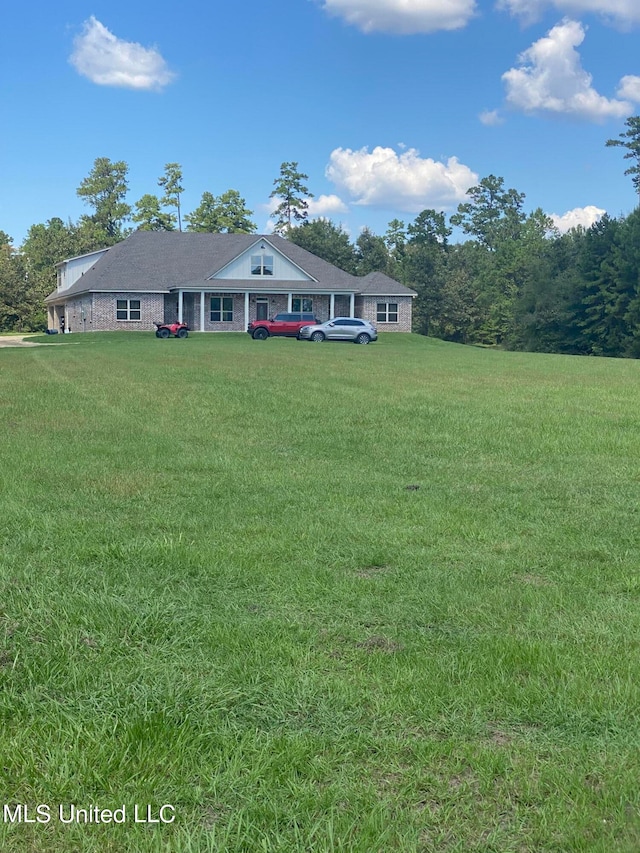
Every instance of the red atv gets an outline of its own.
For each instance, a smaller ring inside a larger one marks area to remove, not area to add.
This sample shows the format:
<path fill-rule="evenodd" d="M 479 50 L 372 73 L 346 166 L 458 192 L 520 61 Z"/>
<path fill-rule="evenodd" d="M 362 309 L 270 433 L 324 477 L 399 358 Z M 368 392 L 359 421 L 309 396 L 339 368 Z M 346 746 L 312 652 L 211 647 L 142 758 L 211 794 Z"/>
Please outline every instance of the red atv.
<path fill-rule="evenodd" d="M 160 323 L 154 322 L 156 329 L 155 336 L 161 338 L 168 338 L 172 335 L 178 338 L 186 338 L 188 335 L 188 325 L 185 323 L 176 322 L 172 323 Z"/>

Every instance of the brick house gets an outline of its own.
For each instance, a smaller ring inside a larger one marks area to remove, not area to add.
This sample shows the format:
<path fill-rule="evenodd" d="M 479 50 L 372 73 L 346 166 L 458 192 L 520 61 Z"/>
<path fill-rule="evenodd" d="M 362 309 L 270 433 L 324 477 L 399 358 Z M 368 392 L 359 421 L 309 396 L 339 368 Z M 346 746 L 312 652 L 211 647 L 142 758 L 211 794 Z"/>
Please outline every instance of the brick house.
<path fill-rule="evenodd" d="M 380 331 L 411 331 L 412 305 L 415 292 L 379 272 L 362 277 L 352 276 L 284 238 L 274 235 L 219 234 L 137 231 L 113 247 L 57 263 L 57 289 L 46 298 L 49 329 L 65 328 L 72 331 L 152 330 L 154 321 L 171 322 L 175 320 L 185 321 L 193 331 L 245 331 L 250 320 L 266 318 L 283 311 L 313 312 L 321 322 L 335 316 L 355 316 L 372 321 Z"/>

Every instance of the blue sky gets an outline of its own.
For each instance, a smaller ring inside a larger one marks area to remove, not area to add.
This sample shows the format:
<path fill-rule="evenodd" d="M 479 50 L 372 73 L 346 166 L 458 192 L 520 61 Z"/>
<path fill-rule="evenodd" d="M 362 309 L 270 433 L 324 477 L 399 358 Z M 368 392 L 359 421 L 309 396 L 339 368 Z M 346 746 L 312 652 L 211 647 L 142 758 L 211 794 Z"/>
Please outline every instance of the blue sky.
<path fill-rule="evenodd" d="M 469 187 L 488 174 L 503 176 L 506 185 L 526 194 L 525 207 L 556 215 L 559 226 L 591 223 L 605 211 L 615 217 L 632 211 L 636 200 L 621 149 L 605 148 L 605 140 L 624 131 L 624 118 L 640 113 L 640 0 L 247 0 L 183 3 L 62 0 L 51 4 L 13 4 L 4 12 L 0 48 L 2 131 L 0 135 L 0 225 L 19 245 L 30 225 L 56 217 L 75 220 L 89 210 L 75 193 L 99 156 L 129 163 L 129 204 L 147 193 L 161 193 L 156 183 L 167 162 L 181 163 L 184 179 L 183 214 L 197 206 L 204 190 L 217 195 L 234 188 L 245 198 L 260 232 L 270 231 L 269 196 L 282 161 L 297 161 L 314 196 L 311 212 L 341 222 L 354 239 L 365 225 L 381 235 L 393 217 L 410 223 L 424 207 L 453 212 Z"/>

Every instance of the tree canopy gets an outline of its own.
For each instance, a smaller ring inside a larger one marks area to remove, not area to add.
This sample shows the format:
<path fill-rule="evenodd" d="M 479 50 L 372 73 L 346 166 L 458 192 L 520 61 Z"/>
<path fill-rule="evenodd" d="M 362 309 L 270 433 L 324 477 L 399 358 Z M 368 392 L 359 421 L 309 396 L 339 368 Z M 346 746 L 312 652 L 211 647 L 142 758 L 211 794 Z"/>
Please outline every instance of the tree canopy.
<path fill-rule="evenodd" d="M 176 208 L 177 214 L 178 230 L 182 232 L 181 203 L 181 195 L 184 191 L 182 184 L 182 168 L 179 163 L 172 162 L 165 165 L 165 174 L 158 179 L 158 184 L 164 191 L 161 201 L 162 204 Z"/>
<path fill-rule="evenodd" d="M 627 149 L 623 159 L 629 159 L 635 161 L 631 166 L 625 170 L 624 174 L 631 176 L 635 191 L 638 195 L 638 203 L 640 206 L 640 116 L 633 116 L 626 119 L 625 123 L 627 130 L 621 133 L 617 139 L 610 139 L 605 142 L 607 147 L 621 147 Z"/>
<path fill-rule="evenodd" d="M 254 223 L 250 218 L 254 213 L 246 207 L 246 203 L 237 190 L 229 189 L 218 197 L 209 192 L 204 192 L 199 206 L 190 214 L 185 217 L 188 231 L 216 233 L 253 233 L 257 229 Z"/>
<path fill-rule="evenodd" d="M 131 208 L 125 201 L 128 188 L 128 164 L 124 161 L 112 162 L 108 157 L 99 157 L 94 162 L 93 168 L 77 189 L 77 195 L 93 208 L 94 212 L 90 219 L 103 233 L 106 246 L 122 240 L 123 234 L 122 225 L 130 216 Z"/>
<path fill-rule="evenodd" d="M 132 221 L 138 224 L 139 230 L 158 231 L 175 231 L 176 219 L 175 215 L 166 212 L 162 210 L 160 199 L 156 195 L 150 194 L 145 194 L 135 204 L 135 211 L 131 217 Z"/>
<path fill-rule="evenodd" d="M 298 162 L 282 162 L 280 169 L 280 175 L 274 182 L 274 188 L 269 197 L 280 199 L 280 203 L 275 209 L 273 214 L 276 218 L 274 230 L 279 233 L 284 232 L 291 229 L 293 222 L 301 223 L 308 219 L 308 200 L 314 197 L 303 182 L 307 180 L 308 176 L 298 170 Z"/>

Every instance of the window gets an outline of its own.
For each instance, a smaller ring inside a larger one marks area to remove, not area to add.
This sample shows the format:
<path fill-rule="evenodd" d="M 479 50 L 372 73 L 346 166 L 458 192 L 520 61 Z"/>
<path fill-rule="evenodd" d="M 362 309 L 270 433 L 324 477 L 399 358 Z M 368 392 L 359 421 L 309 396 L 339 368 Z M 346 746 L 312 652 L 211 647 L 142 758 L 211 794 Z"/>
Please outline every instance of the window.
<path fill-rule="evenodd" d="M 377 303 L 377 322 L 390 323 L 398 323 L 398 303 Z"/>
<path fill-rule="evenodd" d="M 233 297 L 211 297 L 210 304 L 210 318 L 211 322 L 233 322 Z"/>
<path fill-rule="evenodd" d="M 273 276 L 273 272 L 274 260 L 273 256 L 267 255 L 253 255 L 251 258 L 251 275 Z"/>
<path fill-rule="evenodd" d="M 296 312 L 311 313 L 313 312 L 313 298 L 292 298 L 292 311 Z"/>
<path fill-rule="evenodd" d="M 141 318 L 141 304 L 140 300 L 131 300 L 125 299 L 116 301 L 116 320 L 133 321 L 139 321 Z"/>

